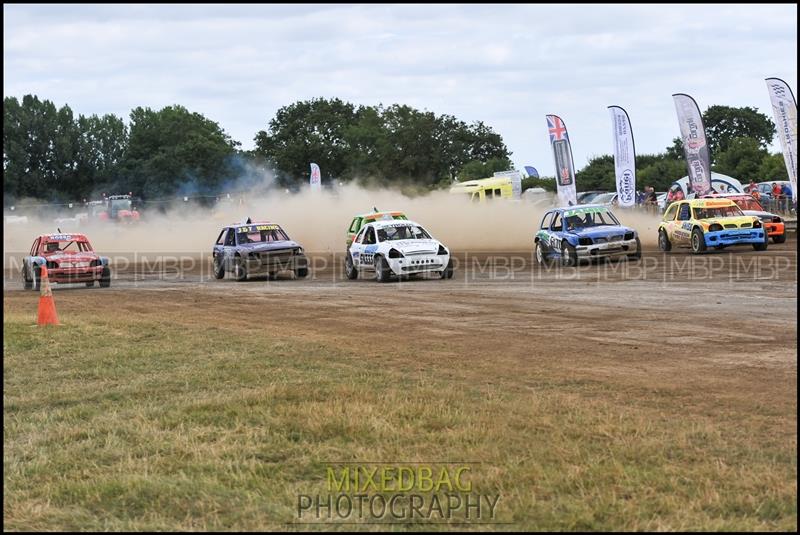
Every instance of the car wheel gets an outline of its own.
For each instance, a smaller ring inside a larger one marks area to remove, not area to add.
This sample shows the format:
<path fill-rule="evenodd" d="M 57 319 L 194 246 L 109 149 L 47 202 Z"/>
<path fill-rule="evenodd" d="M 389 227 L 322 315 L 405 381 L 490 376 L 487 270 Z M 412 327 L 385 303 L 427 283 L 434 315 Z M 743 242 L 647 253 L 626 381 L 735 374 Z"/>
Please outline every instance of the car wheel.
<path fill-rule="evenodd" d="M 671 250 L 672 246 L 666 232 L 662 228 L 659 232 L 658 242 L 659 248 L 662 252 L 668 252 Z"/>
<path fill-rule="evenodd" d="M 577 266 L 577 254 L 575 248 L 568 243 L 564 242 L 562 245 L 561 253 L 562 259 L 562 265 L 568 267 Z"/>
<path fill-rule="evenodd" d="M 33 282 L 32 280 L 34 290 L 41 290 L 41 267 L 37 265 L 34 267 L 33 274 Z"/>
<path fill-rule="evenodd" d="M 375 259 L 376 281 L 385 283 L 389 281 L 390 275 L 390 269 L 384 258 L 378 255 Z"/>
<path fill-rule="evenodd" d="M 355 280 L 358 276 L 358 271 L 353 264 L 352 257 L 349 251 L 345 254 L 345 271 L 346 277 L 350 280 Z"/>
<path fill-rule="evenodd" d="M 778 236 L 774 236 L 772 239 L 775 244 L 780 244 L 785 243 L 786 239 L 786 235 L 785 233 Z"/>
<path fill-rule="evenodd" d="M 637 236 L 636 241 L 636 252 L 633 254 L 628 255 L 628 259 L 633 260 L 640 260 L 642 255 L 641 248 L 641 243 L 639 238 Z"/>
<path fill-rule="evenodd" d="M 449 259 L 446 268 L 442 271 L 440 273 L 440 277 L 443 279 L 452 279 L 454 273 L 453 262 L 452 264 L 452 259 Z"/>
<path fill-rule="evenodd" d="M 699 228 L 695 227 L 692 231 L 691 236 L 691 249 L 693 254 L 699 254 L 706 251 L 706 246 L 705 239 L 703 233 Z"/>
<path fill-rule="evenodd" d="M 27 270 L 24 265 L 21 271 L 21 273 L 23 281 L 23 287 L 25 290 L 29 290 L 33 289 L 34 280 L 28 279 L 27 274 L 26 275 Z"/>
<path fill-rule="evenodd" d="M 110 287 L 111 282 L 111 278 L 110 269 L 108 266 L 104 266 L 102 271 L 100 280 L 99 285 L 101 288 L 105 288 Z"/>
<path fill-rule="evenodd" d="M 550 265 L 550 260 L 546 255 L 540 242 L 535 242 L 535 257 L 538 264 L 545 267 Z"/>
<path fill-rule="evenodd" d="M 243 281 L 247 279 L 247 268 L 245 263 L 243 259 L 239 256 L 235 257 L 234 272 L 234 276 L 237 281 Z"/>
<path fill-rule="evenodd" d="M 765 239 L 763 242 L 759 243 L 752 244 L 755 251 L 763 251 L 767 250 L 769 240 L 768 236 L 765 235 Z"/>
<path fill-rule="evenodd" d="M 223 259 L 221 255 L 215 255 L 213 258 L 213 274 L 216 279 L 223 279 L 225 274 Z"/>
<path fill-rule="evenodd" d="M 295 276 L 298 278 L 304 278 L 308 276 L 309 271 L 307 267 L 305 268 L 299 268 L 295 270 Z M 272 277 L 272 273 L 270 276 Z"/>

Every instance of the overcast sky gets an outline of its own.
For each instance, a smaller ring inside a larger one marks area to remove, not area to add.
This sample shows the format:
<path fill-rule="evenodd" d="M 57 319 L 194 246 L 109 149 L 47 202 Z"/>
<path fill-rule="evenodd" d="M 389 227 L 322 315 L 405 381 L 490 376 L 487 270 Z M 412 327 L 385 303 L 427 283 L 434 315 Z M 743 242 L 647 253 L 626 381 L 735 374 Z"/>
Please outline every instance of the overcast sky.
<path fill-rule="evenodd" d="M 4 5 L 4 95 L 20 97 L 32 93 L 83 114 L 113 113 L 126 118 L 133 107 L 180 104 L 217 122 L 247 150 L 280 106 L 316 97 L 337 98 L 364 105 L 400 103 L 469 121 L 482 120 L 502 135 L 518 168 L 533 164 L 544 175 L 554 174 L 545 118 L 549 112 L 561 116 L 569 130 L 576 166 L 581 168 L 591 156 L 611 153 L 611 125 L 607 105 L 623 105 L 631 119 L 638 153 L 661 152 L 679 132 L 671 93 L 684 92 L 696 98 L 702 110 L 711 105 L 753 106 L 771 115 L 764 77 L 781 77 L 797 92 L 797 5 L 724 6 L 546 5 L 289 5 L 237 6 Z"/>

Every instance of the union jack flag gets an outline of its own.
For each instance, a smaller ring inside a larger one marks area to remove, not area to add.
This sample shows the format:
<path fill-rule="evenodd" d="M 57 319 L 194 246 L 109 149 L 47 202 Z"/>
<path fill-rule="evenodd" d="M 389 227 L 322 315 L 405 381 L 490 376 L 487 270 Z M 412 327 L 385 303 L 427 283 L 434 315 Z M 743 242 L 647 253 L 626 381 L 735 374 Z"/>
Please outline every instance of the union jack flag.
<path fill-rule="evenodd" d="M 548 126 L 548 130 L 550 138 L 551 143 L 558 140 L 568 139 L 566 128 L 560 118 L 551 114 L 546 116 Z"/>

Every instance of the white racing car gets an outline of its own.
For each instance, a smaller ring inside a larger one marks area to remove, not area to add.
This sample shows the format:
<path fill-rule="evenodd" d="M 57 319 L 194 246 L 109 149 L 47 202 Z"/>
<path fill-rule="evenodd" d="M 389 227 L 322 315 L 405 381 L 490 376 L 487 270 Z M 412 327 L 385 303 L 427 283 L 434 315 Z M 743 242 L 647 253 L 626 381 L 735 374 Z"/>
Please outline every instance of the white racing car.
<path fill-rule="evenodd" d="M 380 220 L 365 225 L 353 241 L 345 258 L 345 268 L 348 279 L 357 279 L 359 271 L 374 271 L 378 282 L 387 282 L 392 275 L 409 275 L 435 271 L 445 280 L 453 277 L 453 267 L 449 250 L 436 240 L 420 225 L 412 221 L 390 220 Z"/>

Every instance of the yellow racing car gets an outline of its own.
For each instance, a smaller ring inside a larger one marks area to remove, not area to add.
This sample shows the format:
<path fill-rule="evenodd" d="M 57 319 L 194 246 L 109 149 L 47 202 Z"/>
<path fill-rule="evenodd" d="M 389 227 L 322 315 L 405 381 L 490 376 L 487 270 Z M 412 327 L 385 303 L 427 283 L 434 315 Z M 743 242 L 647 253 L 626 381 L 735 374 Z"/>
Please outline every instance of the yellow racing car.
<path fill-rule="evenodd" d="M 658 233 L 658 243 L 661 251 L 670 251 L 673 246 L 690 247 L 693 254 L 703 253 L 709 247 L 721 249 L 730 245 L 751 244 L 756 251 L 767 250 L 768 238 L 759 217 L 745 215 L 732 200 L 724 198 L 704 198 L 673 202 L 667 209 L 659 226 Z"/>

